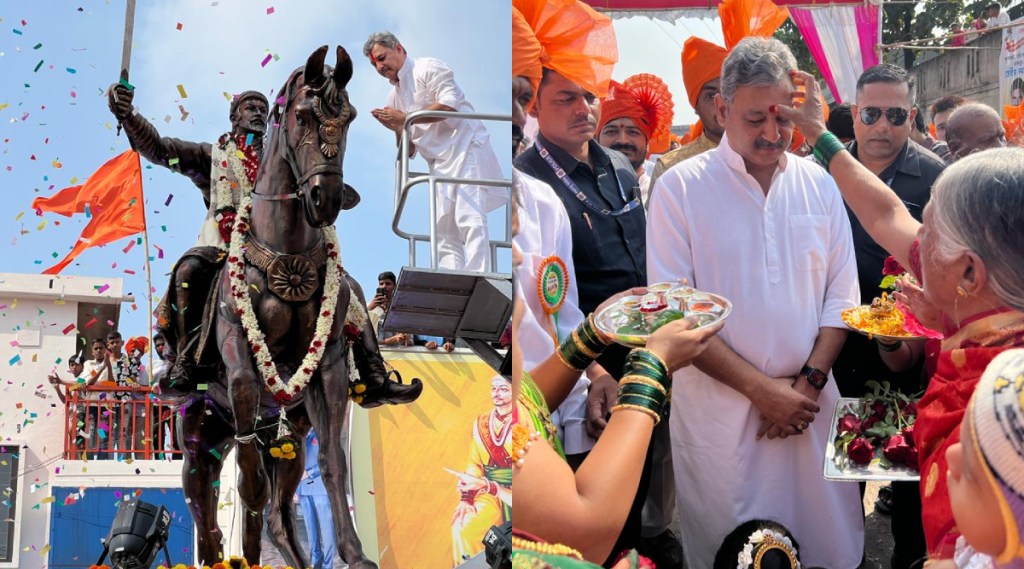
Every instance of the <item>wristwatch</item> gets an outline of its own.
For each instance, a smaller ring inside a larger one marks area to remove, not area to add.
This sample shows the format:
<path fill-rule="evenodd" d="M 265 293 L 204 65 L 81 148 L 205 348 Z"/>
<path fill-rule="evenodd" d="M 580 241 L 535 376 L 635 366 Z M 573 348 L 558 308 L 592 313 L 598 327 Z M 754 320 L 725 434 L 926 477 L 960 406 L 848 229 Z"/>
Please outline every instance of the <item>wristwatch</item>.
<path fill-rule="evenodd" d="M 805 376 L 810 384 L 816 389 L 820 391 L 825 387 L 828 381 L 828 376 L 825 372 L 807 365 L 804 365 L 799 374 Z"/>

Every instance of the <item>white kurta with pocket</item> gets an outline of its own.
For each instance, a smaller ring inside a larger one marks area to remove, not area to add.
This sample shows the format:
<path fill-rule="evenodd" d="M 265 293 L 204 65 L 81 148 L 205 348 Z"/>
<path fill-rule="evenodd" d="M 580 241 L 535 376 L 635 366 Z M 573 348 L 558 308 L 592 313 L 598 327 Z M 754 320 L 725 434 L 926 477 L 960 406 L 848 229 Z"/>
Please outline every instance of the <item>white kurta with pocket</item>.
<path fill-rule="evenodd" d="M 578 291 L 572 255 L 573 245 L 569 219 L 563 204 L 548 184 L 514 169 L 513 176 L 520 195 L 519 230 L 512 240 L 522 256 L 522 262 L 514 271 L 517 301 L 523 302 L 525 309 L 522 321 L 515 331 L 514 340 L 522 353 L 524 370 L 530 371 L 553 354 L 559 342 L 567 337 L 583 320 L 584 316 L 578 306 Z M 594 446 L 595 441 L 587 435 L 585 428 L 585 408 L 590 381 L 583 375 L 577 382 L 572 391 L 553 415 L 553 421 L 559 426 L 559 435 L 568 454 L 577 454 L 588 451 Z M 565 263 L 569 279 L 565 300 L 554 319 L 543 310 L 537 288 L 540 267 L 550 256 L 557 256 Z"/>
<path fill-rule="evenodd" d="M 725 296 L 733 303 L 733 311 L 719 337 L 738 354 L 769 377 L 795 377 L 806 362 L 821 327 L 845 328 L 840 311 L 860 303 L 850 224 L 839 190 L 825 170 L 812 162 L 784 154 L 766 196 L 725 137 L 719 147 L 692 158 L 667 171 L 658 181 L 648 212 L 647 241 L 648 272 L 650 283 L 687 278 L 696 288 Z M 755 441 L 761 413 L 745 396 L 691 366 L 674 373 L 670 426 L 683 547 L 689 567 L 709 568 L 722 539 L 741 523 L 756 518 L 772 519 L 788 527 L 799 543 L 802 565 L 846 569 L 857 568 L 862 558 L 864 525 L 857 484 L 825 481 L 822 472 L 832 410 L 840 394 L 831 379 L 817 400 L 821 410 L 803 435 L 780 439 Z"/>

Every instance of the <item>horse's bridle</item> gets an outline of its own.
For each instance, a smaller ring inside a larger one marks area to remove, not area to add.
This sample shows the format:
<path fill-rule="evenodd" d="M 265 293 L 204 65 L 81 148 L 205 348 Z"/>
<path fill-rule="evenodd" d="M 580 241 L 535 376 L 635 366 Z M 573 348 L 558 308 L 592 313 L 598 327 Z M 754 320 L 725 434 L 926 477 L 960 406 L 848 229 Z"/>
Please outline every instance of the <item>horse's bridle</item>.
<path fill-rule="evenodd" d="M 250 192 L 253 197 L 267 201 L 285 201 L 293 199 L 303 199 L 304 195 L 303 188 L 310 178 L 319 174 L 331 174 L 342 175 L 342 168 L 336 161 L 317 165 L 304 175 L 299 171 L 295 150 L 289 142 L 287 135 L 288 121 L 280 121 L 280 107 L 275 106 L 275 118 L 280 126 L 280 136 L 284 136 L 285 148 L 285 159 L 289 166 L 296 181 L 295 185 L 296 191 L 288 194 L 260 194 L 254 191 Z M 329 160 L 337 155 L 344 123 L 349 119 L 351 112 L 348 103 L 343 101 L 342 113 L 336 118 L 329 118 L 323 113 L 321 96 L 324 87 L 316 90 L 312 103 L 313 111 L 319 123 L 317 135 L 321 142 L 320 147 L 321 153 Z M 313 132 L 311 128 L 297 145 L 314 144 L 310 137 Z"/>

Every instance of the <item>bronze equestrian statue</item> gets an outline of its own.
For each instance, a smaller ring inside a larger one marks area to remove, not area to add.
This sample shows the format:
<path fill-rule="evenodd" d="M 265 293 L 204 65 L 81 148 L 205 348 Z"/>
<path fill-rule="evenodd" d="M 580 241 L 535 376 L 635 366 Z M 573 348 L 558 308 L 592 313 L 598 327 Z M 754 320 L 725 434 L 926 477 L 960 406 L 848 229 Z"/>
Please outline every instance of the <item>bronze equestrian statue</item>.
<path fill-rule="evenodd" d="M 157 329 L 167 340 L 167 359 L 172 365 L 160 386 L 165 395 L 190 393 L 198 385 L 213 382 L 220 360 L 213 342 L 212 319 L 216 294 L 211 285 L 217 278 L 227 251 L 227 232 L 235 214 L 233 203 L 217 203 L 216 194 L 211 194 L 213 145 L 160 136 L 155 126 L 133 109 L 134 88 L 123 81 L 111 86 L 108 92 L 109 108 L 124 129 L 134 150 L 151 162 L 187 176 L 201 192 L 208 210 L 195 246 L 188 250 L 174 267 L 167 291 L 157 309 Z M 263 154 L 269 104 L 264 94 L 248 90 L 235 97 L 230 106 L 231 131 L 220 136 L 216 146 L 223 151 L 229 143 L 248 155 L 244 163 L 246 175 L 238 184 L 251 190 Z M 389 380 L 372 326 L 368 322 L 355 346 L 355 359 L 361 378 L 356 401 L 366 409 L 385 404 L 401 404 L 413 402 L 422 393 L 422 383 L 415 377 L 409 385 Z M 358 283 L 346 272 L 345 276 L 360 302 L 366 307 L 364 294 Z M 360 202 L 354 189 L 348 193 L 343 209 L 350 209 Z"/>
<path fill-rule="evenodd" d="M 221 531 L 216 522 L 218 490 L 213 483 L 219 478 L 223 458 L 237 445 L 239 469 L 238 493 L 244 507 L 243 554 L 252 563 L 259 561 L 264 506 L 272 503 L 267 522 L 271 539 L 291 566 L 307 566 L 297 535 L 293 498 L 304 469 L 303 461 L 281 456 L 281 441 L 287 440 L 299 458 L 309 426 L 315 427 L 321 442 L 319 460 L 333 514 L 337 549 L 351 569 L 376 568 L 364 555 L 351 518 L 345 488 L 347 465 L 341 444 L 351 373 L 358 373 L 369 387 L 363 406 L 416 399 L 423 384 L 402 385 L 374 376 L 374 364 L 358 363 L 359 356 L 379 356 L 359 289 L 344 273 L 333 224 L 341 210 L 355 206 L 359 196 L 343 180 L 342 165 L 349 123 L 356 117 L 345 88 L 352 75 L 352 62 L 339 45 L 335 69 L 323 64 L 328 46 L 322 46 L 289 78 L 275 100 L 273 121 L 277 129 L 260 157 L 266 100 L 256 92 L 241 95 L 232 106 L 232 131 L 213 146 L 159 138 L 153 126 L 130 111 L 131 92 L 121 84 L 111 88 L 111 105 L 137 150 L 153 162 L 180 170 L 200 187 L 211 210 L 203 230 L 216 231 L 223 245 L 214 253 L 190 251 L 176 268 L 173 279 L 192 295 L 203 294 L 194 283 L 205 281 L 213 287 L 204 317 L 214 325 L 185 342 L 201 325 L 185 310 L 177 310 L 175 331 L 181 360 L 193 348 L 196 366 L 183 376 L 189 387 L 165 386 L 189 393 L 177 427 L 184 448 L 183 485 L 197 529 L 200 562 L 210 564 L 222 560 Z M 204 369 L 203 346 L 210 341 L 220 356 L 205 392 L 196 392 L 187 373 Z M 175 295 L 177 306 L 194 307 Z"/>

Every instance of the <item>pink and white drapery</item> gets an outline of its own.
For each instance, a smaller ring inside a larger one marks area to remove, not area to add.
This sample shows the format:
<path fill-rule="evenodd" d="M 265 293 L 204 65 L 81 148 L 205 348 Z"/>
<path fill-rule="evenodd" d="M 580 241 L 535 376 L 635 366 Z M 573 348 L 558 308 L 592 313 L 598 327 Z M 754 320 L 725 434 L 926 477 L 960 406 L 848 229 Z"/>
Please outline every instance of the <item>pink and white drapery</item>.
<path fill-rule="evenodd" d="M 840 6 L 836 5 L 822 8 L 801 8 L 789 7 L 790 15 L 806 43 L 823 77 L 838 103 L 854 101 L 857 79 L 864 70 L 879 63 L 879 57 L 874 47 L 880 43 L 880 7 L 875 5 Z"/>

